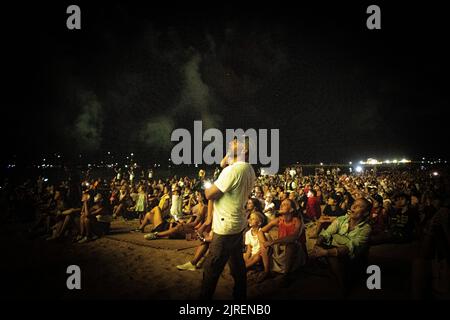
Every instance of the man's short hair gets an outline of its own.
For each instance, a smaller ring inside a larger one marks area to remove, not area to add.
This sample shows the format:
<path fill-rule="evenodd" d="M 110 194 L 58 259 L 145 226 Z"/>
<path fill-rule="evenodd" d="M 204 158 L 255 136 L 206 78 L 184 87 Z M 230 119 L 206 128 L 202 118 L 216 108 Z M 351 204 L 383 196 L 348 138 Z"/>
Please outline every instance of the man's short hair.
<path fill-rule="evenodd" d="M 400 192 L 394 195 L 394 201 L 399 199 L 400 198 L 405 198 L 406 200 L 410 200 L 410 196 L 409 196 L 404 192 Z"/>
<path fill-rule="evenodd" d="M 366 198 L 363 197 L 356 200 L 360 200 L 364 202 L 366 206 L 367 210 L 366 209 L 366 214 L 369 214 L 371 212 L 372 208 L 372 203 Z"/>

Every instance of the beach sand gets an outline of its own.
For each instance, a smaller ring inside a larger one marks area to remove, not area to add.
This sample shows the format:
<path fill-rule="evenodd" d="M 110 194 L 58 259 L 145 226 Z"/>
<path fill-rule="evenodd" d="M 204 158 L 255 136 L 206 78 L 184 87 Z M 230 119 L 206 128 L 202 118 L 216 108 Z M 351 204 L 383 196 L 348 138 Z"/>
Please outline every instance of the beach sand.
<path fill-rule="evenodd" d="M 137 225 L 137 221 L 113 221 L 111 234 L 94 241 L 82 244 L 73 244 L 69 241 L 49 242 L 42 239 L 27 239 L 25 231 L 18 226 L 8 226 L 1 237 L 3 257 L 0 270 L 4 276 L 2 295 L 7 298 L 70 299 L 132 299 L 175 300 L 198 299 L 202 277 L 202 268 L 195 271 L 177 271 L 176 266 L 192 259 L 197 241 L 160 239 L 149 241 L 144 239 L 142 233 L 129 233 Z M 310 267 L 295 273 L 295 279 L 288 288 L 281 288 L 279 275 L 262 283 L 256 283 L 257 272 L 250 272 L 248 276 L 248 299 L 330 299 L 339 298 L 334 280 L 326 268 Z M 400 274 L 385 275 L 385 279 L 391 279 L 392 285 L 383 280 L 384 287 L 382 292 L 369 291 L 363 283 L 352 291 L 350 298 L 388 298 L 401 299 L 408 298 L 408 270 Z M 219 280 L 214 299 L 232 299 L 233 281 L 227 266 Z M 66 270 L 69 265 L 78 265 L 81 269 L 81 290 L 68 290 L 66 284 L 68 276 Z M 387 264 L 391 263 L 395 254 L 385 254 L 381 247 L 373 250 L 373 255 L 382 262 L 384 257 Z M 313 246 L 313 239 L 308 239 L 308 247 Z M 400 264 L 408 268 L 403 259 Z"/>

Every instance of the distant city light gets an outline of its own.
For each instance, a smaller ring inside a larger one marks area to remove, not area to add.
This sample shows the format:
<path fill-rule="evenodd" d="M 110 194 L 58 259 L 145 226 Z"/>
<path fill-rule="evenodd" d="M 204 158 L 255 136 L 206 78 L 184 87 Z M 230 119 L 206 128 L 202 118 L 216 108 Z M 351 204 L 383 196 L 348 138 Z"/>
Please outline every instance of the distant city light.
<path fill-rule="evenodd" d="M 323 166 L 323 163 L 321 161 L 320 165 Z"/>
<path fill-rule="evenodd" d="M 362 162 L 362 164 L 367 164 L 372 165 L 381 164 L 383 163 L 377 160 L 378 159 L 368 158 L 366 162 Z"/>
<path fill-rule="evenodd" d="M 357 166 L 355 169 L 356 172 L 361 173 L 363 170 L 364 169 L 360 166 Z"/>
<path fill-rule="evenodd" d="M 350 160 L 349 165 L 352 165 L 352 162 Z"/>
<path fill-rule="evenodd" d="M 438 176 L 440 174 L 437 172 L 433 172 L 433 176 Z"/>
<path fill-rule="evenodd" d="M 391 162 L 396 163 L 398 162 L 397 159 L 395 159 Z"/>

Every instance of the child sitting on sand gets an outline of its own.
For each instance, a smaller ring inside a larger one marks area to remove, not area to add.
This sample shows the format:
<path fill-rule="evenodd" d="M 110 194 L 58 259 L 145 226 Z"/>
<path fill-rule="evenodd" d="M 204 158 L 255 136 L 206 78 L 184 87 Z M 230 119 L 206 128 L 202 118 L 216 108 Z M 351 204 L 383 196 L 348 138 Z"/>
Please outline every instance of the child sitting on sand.
<path fill-rule="evenodd" d="M 248 269 L 260 262 L 262 259 L 260 252 L 261 247 L 260 246 L 260 242 L 258 238 L 258 234 L 265 218 L 261 214 L 257 212 L 250 213 L 249 222 L 250 229 L 245 234 L 245 239 L 246 251 L 243 255 L 246 267 Z"/>

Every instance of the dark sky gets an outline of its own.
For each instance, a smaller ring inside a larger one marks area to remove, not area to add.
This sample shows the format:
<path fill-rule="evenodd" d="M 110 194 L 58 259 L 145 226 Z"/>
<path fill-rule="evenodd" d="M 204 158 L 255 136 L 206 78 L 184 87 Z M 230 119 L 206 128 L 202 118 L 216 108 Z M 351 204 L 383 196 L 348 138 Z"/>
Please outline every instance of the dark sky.
<path fill-rule="evenodd" d="M 405 1 L 388 4 L 381 1 L 382 30 L 366 29 L 366 9 L 370 2 L 332 4 L 324 2 L 311 5 L 250 2 L 198 3 L 173 2 L 166 5 L 123 2 L 61 1 L 4 7 L 6 30 L 3 49 L 6 53 L 4 78 L 7 84 L 2 130 L 8 157 L 15 154 L 21 157 L 38 158 L 47 153 L 62 152 L 68 155 L 83 153 L 95 156 L 109 151 L 121 153 L 135 152 L 145 159 L 167 158 L 171 151 L 170 134 L 174 128 L 192 128 L 195 118 L 216 128 L 280 128 L 280 162 L 339 162 L 369 158 L 447 156 L 449 91 L 447 78 L 449 74 L 448 24 L 445 10 L 436 3 L 428 2 L 420 6 Z M 82 29 L 77 31 L 66 29 L 66 7 L 73 3 L 81 5 Z"/>

